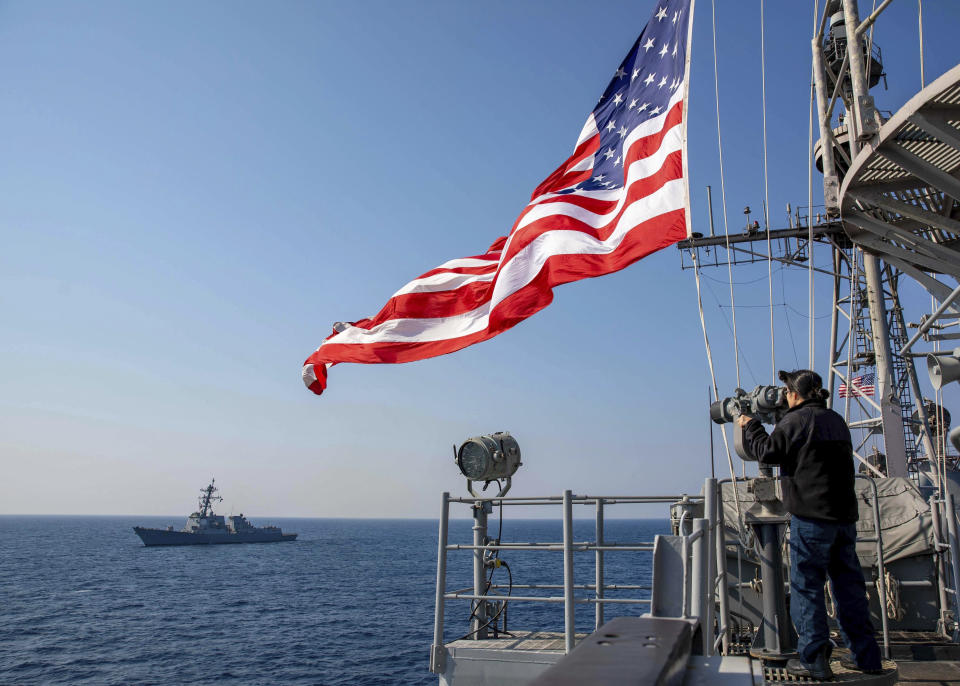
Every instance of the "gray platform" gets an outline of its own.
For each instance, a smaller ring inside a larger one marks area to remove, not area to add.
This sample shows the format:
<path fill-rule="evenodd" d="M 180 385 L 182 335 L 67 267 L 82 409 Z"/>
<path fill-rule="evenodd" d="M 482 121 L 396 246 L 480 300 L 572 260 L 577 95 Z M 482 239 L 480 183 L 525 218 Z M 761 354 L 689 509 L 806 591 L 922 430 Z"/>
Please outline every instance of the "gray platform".
<path fill-rule="evenodd" d="M 480 641 L 472 640 L 462 640 L 451 642 L 445 646 L 445 668 L 439 679 L 440 686 L 468 684 L 472 686 L 518 686 L 527 684 L 564 656 L 564 634 L 560 632 L 535 632 L 515 631 L 513 636 Z M 583 640 L 588 634 L 577 634 L 577 641 Z"/>

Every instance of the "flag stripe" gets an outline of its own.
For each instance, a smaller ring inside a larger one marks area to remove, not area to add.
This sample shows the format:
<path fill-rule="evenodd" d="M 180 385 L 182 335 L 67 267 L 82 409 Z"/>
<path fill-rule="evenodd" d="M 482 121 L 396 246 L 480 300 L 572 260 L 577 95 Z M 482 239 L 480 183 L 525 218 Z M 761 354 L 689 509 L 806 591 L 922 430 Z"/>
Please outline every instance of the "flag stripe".
<path fill-rule="evenodd" d="M 369 363 L 392 363 L 409 362 L 453 352 L 495 336 L 530 316 L 529 309 L 540 310 L 552 301 L 552 287 L 580 279 L 581 256 L 565 255 L 554 255 L 549 258 L 547 267 L 537 276 L 532 288 L 522 290 L 496 310 L 496 322 L 489 321 L 490 326 L 475 326 L 472 333 L 461 329 L 459 335 L 451 335 L 455 329 L 446 329 L 447 337 L 431 341 L 419 335 L 415 340 L 380 340 L 363 345 L 328 343 L 324 344 L 324 356 L 335 358 L 340 362 Z M 666 230 L 664 237 L 675 237 L 664 245 L 632 239 L 626 250 L 611 254 L 586 255 L 597 269 L 607 269 L 609 273 L 620 270 L 656 250 L 683 238 L 686 234 L 685 216 L 681 209 L 671 215 L 656 219 Z M 420 322 L 425 333 L 435 330 L 437 320 Z M 321 360 L 308 360 L 308 365 L 322 367 Z M 401 320 L 414 326 L 418 320 Z M 422 354 L 424 350 L 430 351 L 429 355 Z"/>
<path fill-rule="evenodd" d="M 322 348 L 323 352 L 346 358 L 346 351 L 333 346 L 355 347 L 360 355 L 338 360 L 351 362 L 374 361 L 374 358 L 363 358 L 363 348 L 375 343 L 393 343 L 426 341 L 470 335 L 487 326 L 490 304 L 486 303 L 480 307 L 449 316 L 392 318 L 367 328 L 352 327 L 329 338 Z M 568 256 L 577 259 L 612 257 L 609 261 L 592 262 L 616 271 L 628 265 L 610 254 L 620 246 L 625 234 L 610 237 L 609 242 L 600 241 L 576 232 L 556 232 L 544 235 L 544 241 L 531 244 L 522 257 L 523 261 L 543 267 L 555 246 L 545 241 L 562 241 L 566 250 L 555 251 L 554 257 L 560 257 L 562 253 L 573 252 L 572 248 L 579 248 L 578 254 Z M 640 224 L 629 235 L 629 256 L 637 255 L 641 257 L 682 239 L 684 234 L 677 238 L 677 223 L 683 223 L 683 206 L 657 213 Z M 516 268 L 506 273 L 507 289 L 495 302 L 503 302 L 534 279 L 536 269 L 519 272 Z M 325 361 L 317 352 L 308 359 L 308 364 Z M 551 286 L 560 285 L 574 279 L 547 281 Z M 504 283 L 503 271 L 497 284 Z"/>
<path fill-rule="evenodd" d="M 517 231 L 521 231 L 528 225 L 541 218 L 549 218 L 558 213 L 581 217 L 585 223 L 597 227 L 609 223 L 611 215 L 617 212 L 619 208 L 638 198 L 620 196 L 611 212 L 604 214 L 592 212 L 580 206 L 574 196 L 564 196 L 554 199 L 548 204 L 541 202 L 524 213 L 518 221 L 511 238 L 511 244 Z M 663 138 L 663 143 L 653 153 L 631 163 L 629 167 L 626 181 L 628 185 L 652 176 L 662 169 L 667 157 L 672 153 L 682 150 L 682 138 L 679 125 L 669 130 Z M 569 198 L 566 202 L 560 198 Z"/>
<path fill-rule="evenodd" d="M 648 176 L 638 179 L 631 184 L 622 201 L 617 203 L 612 211 L 606 214 L 597 214 L 573 204 L 565 204 L 557 208 L 555 213 L 535 217 L 527 224 L 515 230 L 505 252 L 504 261 L 509 260 L 527 244 L 538 236 L 555 228 L 570 230 L 579 230 L 602 239 L 612 233 L 624 219 L 629 211 L 637 206 L 637 201 L 646 198 L 662 188 L 668 183 L 682 178 L 683 174 L 681 154 L 681 150 L 672 150 L 668 156 L 662 160 L 661 166 Z"/>

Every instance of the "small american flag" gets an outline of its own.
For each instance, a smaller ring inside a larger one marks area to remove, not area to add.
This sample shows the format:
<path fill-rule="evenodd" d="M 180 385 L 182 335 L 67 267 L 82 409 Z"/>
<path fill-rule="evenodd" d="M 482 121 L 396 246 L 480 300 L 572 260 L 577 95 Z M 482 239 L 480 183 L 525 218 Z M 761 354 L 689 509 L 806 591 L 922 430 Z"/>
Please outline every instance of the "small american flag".
<path fill-rule="evenodd" d="M 843 398 L 847 397 L 864 396 L 873 396 L 875 391 L 874 381 L 875 377 L 874 373 L 870 373 L 854 377 L 851 381 L 852 391 L 848 391 L 847 384 L 841 383 L 839 390 L 839 397 Z"/>
<path fill-rule="evenodd" d="M 500 237 L 482 253 L 451 260 L 427 272 L 400 288 L 374 317 L 335 324 L 332 333 L 304 363 L 302 374 L 305 385 L 318 395 L 326 388 L 328 368 L 339 363 L 402 363 L 447 354 L 498 335 L 550 304 L 555 286 L 615 272 L 652 253 L 685 238 L 688 233 L 685 114 L 689 40 L 694 0 L 656 0 L 651 18 L 617 70 L 582 128 L 572 154 L 536 188 L 508 236 Z"/>

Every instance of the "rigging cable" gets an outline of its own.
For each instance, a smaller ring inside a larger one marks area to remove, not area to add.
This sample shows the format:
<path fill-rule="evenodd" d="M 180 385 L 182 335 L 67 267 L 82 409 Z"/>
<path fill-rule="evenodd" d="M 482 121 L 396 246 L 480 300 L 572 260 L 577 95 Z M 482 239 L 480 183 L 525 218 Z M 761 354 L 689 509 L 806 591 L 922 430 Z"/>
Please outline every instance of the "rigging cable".
<path fill-rule="evenodd" d="M 745 371 L 753 381 L 754 385 L 759 385 L 759 381 L 758 377 L 754 372 L 749 363 L 749 356 L 744 356 Z M 721 303 L 719 299 L 709 283 L 704 283 L 707 289 L 717 304 L 718 309 L 722 312 L 723 308 L 729 307 Z M 730 321 L 725 317 L 722 318 L 728 330 L 733 335 L 731 328 Z M 740 348 L 738 340 L 734 336 L 734 342 L 742 353 L 742 348 Z M 706 274 L 701 274 L 701 278 L 705 278 Z M 766 305 L 762 305 L 761 307 L 766 307 Z"/>
<path fill-rule="evenodd" d="M 799 356 L 796 347 L 789 313 L 787 309 L 785 286 L 785 279 L 782 271 L 780 275 L 782 297 L 783 299 L 782 307 L 792 349 L 794 354 L 796 366 L 795 368 L 800 369 Z M 813 321 L 811 317 L 811 322 Z"/>
<path fill-rule="evenodd" d="M 705 321 L 701 290 L 700 267 L 696 249 L 690 251 L 694 268 L 698 308 L 714 396 L 715 401 L 719 400 L 719 395 L 713 358 Z M 737 479 L 725 427 L 721 430 L 733 487 L 733 494 L 737 512 L 738 525 L 737 529 L 742 543 L 746 546 L 743 536 L 744 522 L 741 510 Z"/>
<path fill-rule="evenodd" d="M 808 239 L 808 285 L 809 307 L 808 352 L 808 369 L 815 369 L 815 318 L 814 263 L 814 247 L 812 217 L 813 183 L 813 158 L 814 154 L 813 137 L 813 111 L 815 99 L 815 88 L 813 64 L 811 64 L 810 102 L 808 110 L 808 196 L 807 217 Z M 819 13 L 819 0 L 815 0 L 813 15 L 813 32 L 816 33 Z"/>
<path fill-rule="evenodd" d="M 925 87 L 924 59 L 923 34 L 922 0 L 918 0 L 918 8 L 919 10 L 918 15 L 919 37 L 920 61 L 920 66 L 921 88 Z"/>
<path fill-rule="evenodd" d="M 717 46 L 716 15 L 715 0 L 711 0 L 713 27 L 713 45 L 716 111 L 721 190 L 721 198 L 727 256 L 728 275 L 733 329 L 735 364 L 737 383 L 737 387 L 741 387 L 739 349 L 737 334 L 736 307 L 735 308 L 730 241 L 727 216 L 727 208 L 725 192 L 725 180 L 720 119 Z"/>
<path fill-rule="evenodd" d="M 764 184 L 764 205 L 763 210 L 767 241 L 768 278 L 770 307 L 771 371 L 771 383 L 776 384 L 777 380 L 775 357 L 774 319 L 772 269 L 772 247 L 769 220 L 768 170 L 767 159 L 767 135 L 765 85 L 765 48 L 764 17 L 764 0 L 760 0 L 760 9 L 761 29 L 760 33 L 761 53 L 761 79 L 762 113 L 763 168 Z"/>

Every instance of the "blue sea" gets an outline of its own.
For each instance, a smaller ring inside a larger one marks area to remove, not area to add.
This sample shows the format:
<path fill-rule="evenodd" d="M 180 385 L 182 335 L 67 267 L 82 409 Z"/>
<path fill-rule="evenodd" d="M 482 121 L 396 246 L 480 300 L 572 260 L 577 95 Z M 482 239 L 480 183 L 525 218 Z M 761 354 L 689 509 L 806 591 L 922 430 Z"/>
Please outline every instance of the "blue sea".
<path fill-rule="evenodd" d="M 255 524 L 275 523 L 300 536 L 295 543 L 145 548 L 132 530 L 132 526 L 181 526 L 183 517 L 0 516 L 0 684 L 308 684 L 361 686 L 438 683 L 428 669 L 429 647 L 432 641 L 437 553 L 437 522 L 425 520 L 296 519 L 252 520 Z M 562 583 L 562 552 L 513 552 L 504 554 L 516 584 Z M 509 606 L 508 629 L 563 630 L 562 606 L 514 602 Z M 650 574 L 650 553 L 621 552 L 606 555 L 606 583 L 647 584 Z M 506 519 L 503 525 L 503 541 L 562 541 L 560 521 Z M 649 541 L 669 528 L 664 520 L 607 520 L 606 540 L 625 542 Z M 472 586 L 470 551 L 449 552 L 448 589 Z M 469 602 L 447 601 L 445 641 L 456 639 L 468 631 Z M 576 555 L 576 583 L 593 583 L 593 552 Z M 451 520 L 450 542 L 470 543 L 472 520 Z M 593 606 L 577 605 L 577 630 L 593 630 Z M 574 540 L 593 539 L 593 521 L 576 521 Z M 643 606 L 608 605 L 606 617 L 643 612 Z M 495 571 L 494 583 L 508 583 L 505 567 Z M 498 521 L 491 516 L 491 535 L 496 536 Z M 537 594 L 521 588 L 514 595 Z"/>

